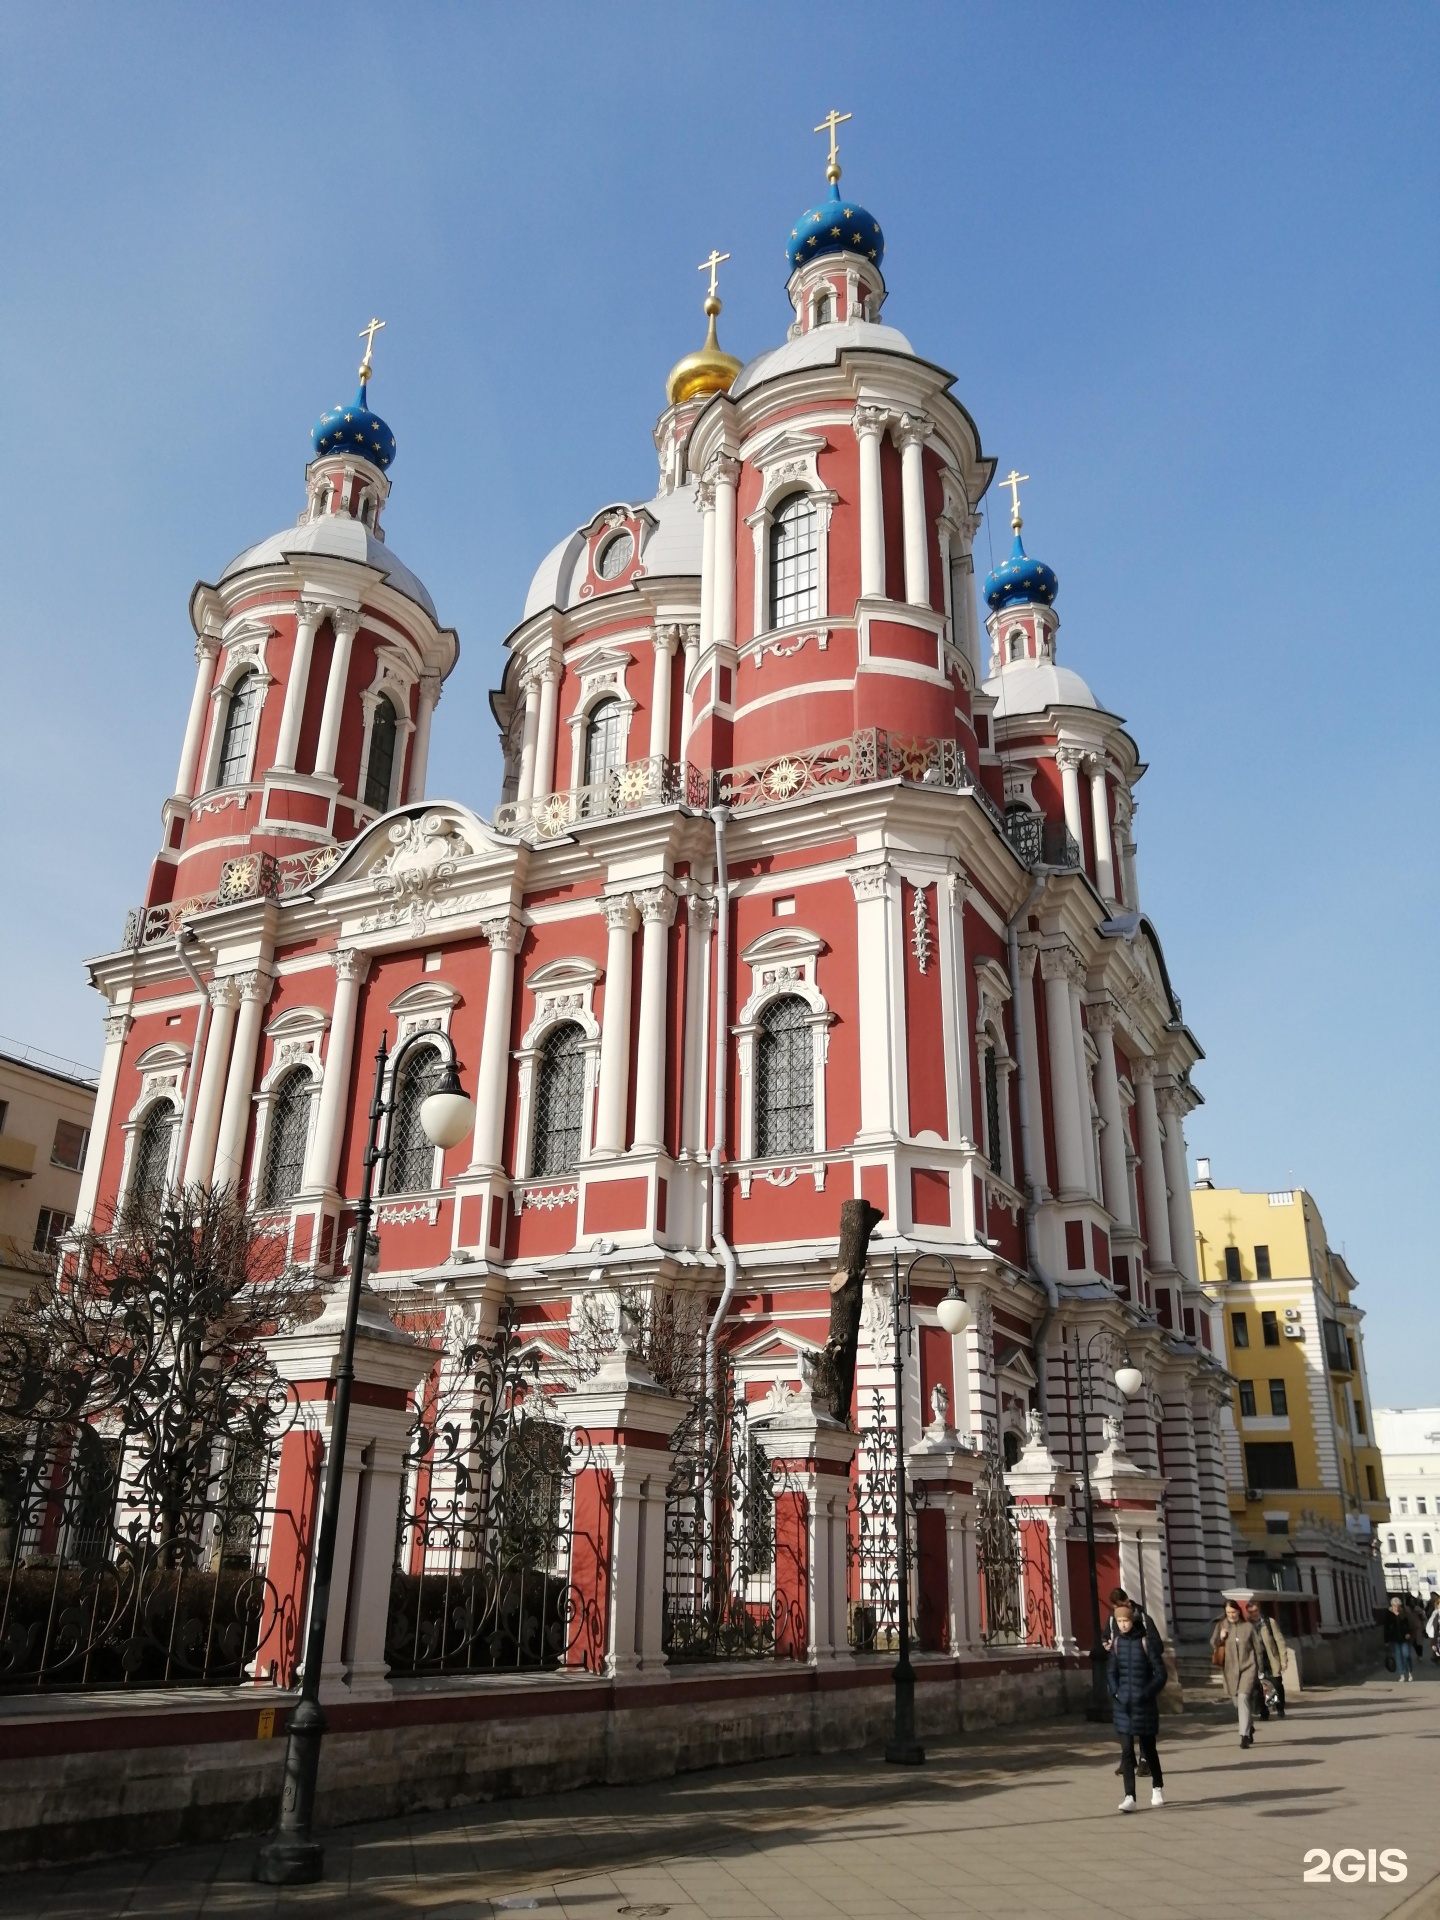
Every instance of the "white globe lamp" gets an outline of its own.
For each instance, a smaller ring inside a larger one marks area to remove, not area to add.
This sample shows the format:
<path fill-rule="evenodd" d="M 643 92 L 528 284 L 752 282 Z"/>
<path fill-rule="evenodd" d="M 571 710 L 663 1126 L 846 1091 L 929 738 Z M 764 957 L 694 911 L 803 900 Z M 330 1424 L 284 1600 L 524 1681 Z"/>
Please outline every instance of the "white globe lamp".
<path fill-rule="evenodd" d="M 429 1141 L 442 1148 L 451 1148 L 459 1144 L 472 1130 L 476 1115 L 474 1103 L 461 1091 L 454 1062 L 450 1061 L 446 1065 L 441 1085 L 422 1102 L 420 1110 L 421 1127 Z"/>
<path fill-rule="evenodd" d="M 1133 1399 L 1142 1392 L 1144 1384 L 1143 1375 L 1139 1369 L 1133 1366 L 1128 1365 L 1116 1370 L 1115 1381 L 1118 1389 L 1126 1399 Z"/>
<path fill-rule="evenodd" d="M 973 1318 L 972 1310 L 958 1291 L 952 1291 L 938 1304 L 937 1317 L 941 1328 L 951 1336 L 959 1335 L 970 1325 Z"/>

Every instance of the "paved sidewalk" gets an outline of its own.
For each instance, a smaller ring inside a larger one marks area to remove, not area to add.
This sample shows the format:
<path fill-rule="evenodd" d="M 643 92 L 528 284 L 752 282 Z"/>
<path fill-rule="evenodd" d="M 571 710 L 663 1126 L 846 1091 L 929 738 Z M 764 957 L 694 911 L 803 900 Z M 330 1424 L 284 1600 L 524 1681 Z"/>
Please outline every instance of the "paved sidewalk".
<path fill-rule="evenodd" d="M 1253 1751 L 1241 1753 L 1233 1720 L 1208 1706 L 1162 1723 L 1167 1806 L 1149 1810 L 1119 1817 L 1114 1745 L 1080 1721 L 1054 1722 L 940 1744 L 918 1773 L 887 1768 L 876 1753 L 747 1765 L 637 1788 L 596 1789 L 357 1827 L 328 1835 L 326 1884 L 276 1893 L 249 1882 L 253 1841 L 0 1878 L 0 1920 L 220 1920 L 220 1916 L 339 1920 L 485 1920 L 517 1909 L 560 1920 L 609 1920 L 612 1915 L 689 1920 L 950 1920 L 950 1916 L 1084 1916 L 1099 1920 L 1282 1920 L 1286 1915 L 1439 1916 L 1440 1845 L 1435 1786 L 1440 1749 L 1440 1690 L 1429 1669 L 1421 1683 L 1401 1687 L 1386 1676 L 1301 1697 L 1285 1721 L 1261 1726 Z M 1403 1885 L 1302 1884 L 1304 1852 L 1404 1848 L 1409 1872 Z"/>

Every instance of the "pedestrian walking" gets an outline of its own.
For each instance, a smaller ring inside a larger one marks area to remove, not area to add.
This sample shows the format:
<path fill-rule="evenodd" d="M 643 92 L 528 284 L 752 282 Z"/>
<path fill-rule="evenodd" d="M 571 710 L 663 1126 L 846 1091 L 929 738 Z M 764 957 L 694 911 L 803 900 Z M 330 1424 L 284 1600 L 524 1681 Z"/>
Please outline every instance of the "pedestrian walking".
<path fill-rule="evenodd" d="M 1440 1663 L 1440 1594 L 1432 1593 L 1424 1631 L 1429 1642 L 1432 1661 Z"/>
<path fill-rule="evenodd" d="M 1159 1726 L 1158 1696 L 1168 1680 L 1163 1658 L 1152 1646 L 1152 1627 L 1124 1596 L 1114 1603 L 1114 1630 L 1107 1671 L 1108 1687 L 1113 1700 L 1113 1723 L 1120 1738 L 1124 1793 L 1118 1809 L 1123 1813 L 1135 1811 L 1136 1742 L 1152 1779 L 1151 1807 L 1164 1806 L 1163 1775 L 1156 1745 Z"/>
<path fill-rule="evenodd" d="M 1110 1609 L 1101 1643 L 1107 1656 L 1112 1651 L 1118 1632 L 1116 1608 L 1122 1605 L 1129 1606 L 1146 1635 L 1147 1644 L 1156 1658 L 1163 1660 L 1164 1643 L 1158 1629 L 1143 1608 L 1132 1601 L 1124 1588 L 1118 1586 L 1110 1591 L 1109 1600 Z M 1149 1775 L 1148 1762 L 1142 1753 L 1137 1764 L 1140 1775 Z M 1117 1777 L 1123 1775 L 1123 1759 L 1113 1770 Z"/>
<path fill-rule="evenodd" d="M 1272 1700 L 1277 1718 L 1284 1718 L 1285 1708 L 1284 1672 L 1287 1644 L 1277 1620 L 1263 1613 L 1258 1602 L 1252 1598 L 1246 1605 L 1246 1617 L 1256 1632 L 1261 1664 L 1259 1695 L 1262 1719 L 1268 1720 Z"/>
<path fill-rule="evenodd" d="M 1400 1595 L 1391 1596 L 1389 1609 L 1383 1620 L 1384 1641 L 1387 1649 L 1387 1666 L 1392 1666 L 1399 1682 L 1413 1681 L 1413 1652 L 1411 1636 L 1411 1624 Z"/>
<path fill-rule="evenodd" d="M 1216 1624 L 1211 1636 L 1212 1660 L 1223 1668 L 1223 1681 L 1226 1693 L 1236 1705 L 1241 1747 L 1247 1749 L 1254 1745 L 1252 1697 L 1259 1675 L 1259 1652 L 1255 1630 L 1245 1617 L 1240 1602 L 1227 1598 L 1223 1617 Z"/>

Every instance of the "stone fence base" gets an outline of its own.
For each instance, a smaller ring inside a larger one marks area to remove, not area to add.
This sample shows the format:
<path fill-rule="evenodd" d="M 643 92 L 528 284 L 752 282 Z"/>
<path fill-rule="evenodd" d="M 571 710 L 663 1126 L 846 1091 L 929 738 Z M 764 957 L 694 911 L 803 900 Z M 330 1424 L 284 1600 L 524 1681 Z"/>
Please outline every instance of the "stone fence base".
<path fill-rule="evenodd" d="M 633 1783 L 741 1761 L 862 1748 L 889 1737 L 893 1700 L 890 1658 L 873 1657 L 821 1667 L 769 1663 L 681 1668 L 650 1679 L 599 1680 L 585 1675 L 546 1674 L 403 1683 L 365 1696 L 328 1699 L 316 1824 L 329 1827 L 488 1800 L 608 1783 Z M 21 1866 L 208 1841 L 269 1829 L 275 1819 L 290 1693 L 253 1692 L 159 1700 L 110 1695 L 0 1701 L 0 1866 Z M 1009 1722 L 1047 1718 L 1083 1708 L 1090 1687 L 1087 1660 L 1018 1650 L 995 1656 L 923 1657 L 917 1661 L 917 1721 L 922 1738 L 938 1739 Z"/>

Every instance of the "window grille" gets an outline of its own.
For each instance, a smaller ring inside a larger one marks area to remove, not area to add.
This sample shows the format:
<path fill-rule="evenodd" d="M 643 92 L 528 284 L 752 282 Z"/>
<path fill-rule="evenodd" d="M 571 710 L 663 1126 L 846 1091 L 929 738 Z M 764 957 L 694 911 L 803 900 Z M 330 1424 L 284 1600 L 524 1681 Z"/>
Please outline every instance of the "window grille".
<path fill-rule="evenodd" d="M 395 709 L 387 698 L 382 697 L 376 700 L 371 727 L 364 799 L 366 807 L 384 813 L 389 808 L 397 746 L 398 726 Z"/>
<path fill-rule="evenodd" d="M 433 1186 L 436 1148 L 422 1129 L 420 1114 L 423 1101 L 440 1087 L 444 1067 L 437 1053 L 427 1050 L 412 1057 L 405 1067 L 393 1117 L 386 1185 L 387 1193 L 427 1191 Z"/>
<path fill-rule="evenodd" d="M 217 774 L 217 784 L 222 787 L 244 781 L 249 775 L 252 737 L 258 708 L 261 686 L 259 674 L 253 668 L 242 674 L 235 684 L 228 705 Z"/>
<path fill-rule="evenodd" d="M 137 1213 L 146 1214 L 157 1210 L 167 1189 L 172 1135 L 175 1124 L 175 1113 L 168 1105 L 158 1104 L 152 1108 L 142 1127 L 137 1144 L 130 1186 L 130 1205 Z"/>
<path fill-rule="evenodd" d="M 624 710 L 618 698 L 608 698 L 595 705 L 586 728 L 584 782 L 587 786 L 601 783 L 623 762 L 625 746 L 624 727 Z"/>
<path fill-rule="evenodd" d="M 581 1151 L 584 1091 L 584 1036 L 581 1028 L 573 1023 L 554 1028 L 543 1043 L 536 1078 L 533 1176 L 547 1177 L 569 1171 L 578 1163 Z"/>
<path fill-rule="evenodd" d="M 270 1132 L 263 1179 L 263 1205 L 280 1206 L 290 1201 L 299 1190 L 302 1183 L 308 1136 L 310 1108 L 313 1084 L 310 1074 L 302 1068 L 290 1074 L 282 1081 L 273 1103 Z"/>
<path fill-rule="evenodd" d="M 818 618 L 818 540 L 817 515 L 809 496 L 797 493 L 785 501 L 775 514 L 770 531 L 770 605 L 772 626 L 781 627 Z"/>
<path fill-rule="evenodd" d="M 762 1014 L 756 1044 L 756 1153 L 761 1158 L 814 1151 L 814 1057 L 806 1003 L 793 995 L 770 1003 Z"/>
<path fill-rule="evenodd" d="M 1003 1172 L 1001 1141 L 1001 1130 L 999 1080 L 994 1046 L 985 1050 L 984 1071 L 988 1156 L 992 1170 L 998 1174 Z"/>

